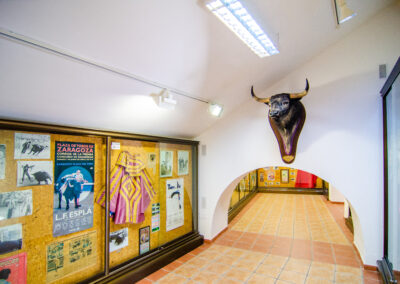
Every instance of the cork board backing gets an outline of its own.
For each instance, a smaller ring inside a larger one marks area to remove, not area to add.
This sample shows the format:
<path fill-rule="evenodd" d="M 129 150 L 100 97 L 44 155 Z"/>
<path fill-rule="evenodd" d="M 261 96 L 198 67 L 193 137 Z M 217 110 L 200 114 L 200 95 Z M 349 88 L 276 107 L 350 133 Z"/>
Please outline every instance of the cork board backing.
<path fill-rule="evenodd" d="M 140 158 L 145 164 L 154 188 L 156 195 L 147 208 L 145 214 L 145 220 L 139 224 L 115 224 L 110 217 L 110 233 L 124 228 L 128 228 L 128 246 L 116 251 L 110 253 L 110 267 L 112 268 L 133 258 L 139 256 L 139 229 L 147 226 L 151 226 L 152 208 L 151 204 L 160 203 L 160 230 L 156 232 L 150 233 L 150 250 L 160 246 L 192 231 L 192 164 L 192 153 L 190 145 L 185 145 L 161 143 L 126 140 L 117 139 L 112 141 L 120 144 L 120 149 L 112 150 L 111 155 L 111 169 L 114 167 L 119 155 L 122 151 L 126 151 L 132 154 L 140 154 Z M 184 178 L 184 225 L 171 231 L 166 232 L 166 197 L 165 195 L 166 179 Z M 173 151 L 173 173 L 172 177 L 160 178 L 160 150 Z M 189 151 L 189 174 L 178 176 L 178 168 L 177 155 L 178 150 L 184 150 Z M 149 155 L 147 155 L 152 153 L 156 154 L 156 164 L 153 170 L 147 167 L 149 163 Z M 99 204 L 95 204 L 95 207 L 104 210 Z"/>
<path fill-rule="evenodd" d="M 57 241 L 61 241 L 93 231 L 97 231 L 97 247 L 98 255 L 94 264 L 86 269 L 77 273 L 73 273 L 51 283 L 77 283 L 97 274 L 103 272 L 104 262 L 102 251 L 104 251 L 104 233 L 104 211 L 94 205 L 93 223 L 93 227 L 89 229 L 75 233 L 59 237 L 54 238 L 52 234 L 53 207 L 54 185 L 45 185 L 21 187 L 17 187 L 17 160 L 14 160 L 14 135 L 15 131 L 5 130 L 0 130 L 0 144 L 6 144 L 6 171 L 4 180 L 0 180 L 0 192 L 18 191 L 23 190 L 32 189 L 33 203 L 33 210 L 32 215 L 9 219 L 0 221 L 0 227 L 14 224 L 21 223 L 23 228 L 23 244 L 21 250 L 1 255 L 1 259 L 24 252 L 27 252 L 27 283 L 46 283 L 46 250 L 48 245 Z M 86 143 L 95 143 L 95 181 L 94 192 L 95 196 L 105 184 L 104 176 L 105 162 L 105 151 L 106 147 L 102 138 L 51 134 L 51 155 L 50 160 L 54 162 L 55 149 L 54 149 L 55 141 L 66 141 Z"/>

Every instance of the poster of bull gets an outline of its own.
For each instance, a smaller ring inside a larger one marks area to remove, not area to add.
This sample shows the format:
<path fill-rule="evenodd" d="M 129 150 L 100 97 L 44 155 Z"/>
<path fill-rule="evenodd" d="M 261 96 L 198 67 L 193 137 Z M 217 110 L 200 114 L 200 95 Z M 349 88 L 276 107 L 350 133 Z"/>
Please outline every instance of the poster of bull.
<path fill-rule="evenodd" d="M 17 187 L 35 186 L 44 185 L 51 185 L 53 182 L 53 161 L 17 161 Z"/>
<path fill-rule="evenodd" d="M 94 173 L 95 145 L 90 143 L 62 142 L 56 141 L 55 146 L 54 191 L 53 222 L 53 237 L 60 236 L 84 230 L 93 227 L 93 206 L 94 184 Z"/>
<path fill-rule="evenodd" d="M 50 159 L 50 135 L 33 134 L 23 133 L 15 133 L 14 150 L 14 159 Z"/>
<path fill-rule="evenodd" d="M 299 93 L 280 93 L 267 98 L 260 98 L 255 95 L 252 86 L 251 91 L 252 97 L 257 101 L 266 104 L 269 108 L 268 119 L 279 145 L 281 157 L 284 162 L 288 164 L 292 163 L 295 159 L 298 139 L 306 118 L 306 112 L 304 107 L 300 100 L 305 96 L 306 96 L 309 90 L 309 83 L 306 78 L 306 86 L 304 91 Z"/>

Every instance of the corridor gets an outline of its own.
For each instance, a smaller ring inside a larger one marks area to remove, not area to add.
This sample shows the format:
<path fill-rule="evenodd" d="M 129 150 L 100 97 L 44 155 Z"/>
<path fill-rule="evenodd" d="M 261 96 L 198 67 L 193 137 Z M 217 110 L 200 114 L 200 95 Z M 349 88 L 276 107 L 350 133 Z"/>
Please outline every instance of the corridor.
<path fill-rule="evenodd" d="M 344 223 L 342 204 L 336 204 L 326 201 L 325 197 L 318 195 L 278 194 L 258 193 L 229 225 L 228 229 L 221 234 L 211 243 L 205 244 L 145 278 L 138 283 L 274 283 L 278 284 L 297 283 L 371 283 L 376 284 L 380 283 L 378 272 L 364 269 L 357 251 L 352 244 L 353 235 Z"/>

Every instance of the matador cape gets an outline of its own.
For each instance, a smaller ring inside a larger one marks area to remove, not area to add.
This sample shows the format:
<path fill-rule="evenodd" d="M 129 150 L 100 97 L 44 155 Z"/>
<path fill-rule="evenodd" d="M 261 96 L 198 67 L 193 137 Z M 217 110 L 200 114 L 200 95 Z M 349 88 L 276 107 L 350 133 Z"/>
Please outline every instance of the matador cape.
<path fill-rule="evenodd" d="M 124 151 L 119 154 L 118 159 L 110 175 L 110 210 L 114 215 L 114 224 L 135 223 L 141 223 L 146 219 L 144 214 L 147 207 L 156 194 L 144 164 L 140 159 L 140 155 L 132 155 L 125 151 Z M 102 191 L 95 201 L 105 208 L 105 190 Z"/>

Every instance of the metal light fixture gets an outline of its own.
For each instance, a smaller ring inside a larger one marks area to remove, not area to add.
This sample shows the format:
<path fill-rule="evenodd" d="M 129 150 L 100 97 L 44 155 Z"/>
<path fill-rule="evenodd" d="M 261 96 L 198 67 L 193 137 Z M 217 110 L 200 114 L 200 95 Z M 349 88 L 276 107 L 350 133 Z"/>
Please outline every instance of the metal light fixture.
<path fill-rule="evenodd" d="M 162 89 L 162 91 L 158 94 L 156 99 L 157 105 L 161 108 L 172 110 L 175 109 L 177 102 L 173 97 L 173 95 L 166 89 Z"/>
<path fill-rule="evenodd" d="M 336 17 L 337 25 L 341 24 L 357 15 L 356 13 L 347 6 L 346 0 L 333 0 L 335 12 Z"/>
<path fill-rule="evenodd" d="M 227 26 L 232 31 L 254 52 L 260 57 L 264 57 L 280 53 L 271 40 L 242 5 L 239 0 L 208 0 L 206 3 L 207 8 Z"/>
<path fill-rule="evenodd" d="M 223 111 L 223 106 L 216 103 L 209 102 L 211 103 L 209 103 L 209 107 L 208 109 L 210 114 L 216 117 L 220 117 Z"/>

